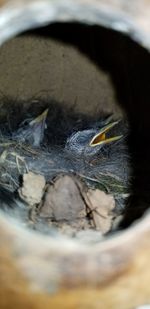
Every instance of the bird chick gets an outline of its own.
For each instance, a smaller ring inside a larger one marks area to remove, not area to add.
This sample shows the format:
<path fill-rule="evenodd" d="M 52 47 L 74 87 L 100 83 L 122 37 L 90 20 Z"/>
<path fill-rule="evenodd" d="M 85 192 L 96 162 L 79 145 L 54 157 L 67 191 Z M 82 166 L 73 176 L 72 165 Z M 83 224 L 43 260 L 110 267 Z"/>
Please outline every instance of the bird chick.
<path fill-rule="evenodd" d="M 98 154 L 99 152 L 105 145 L 121 139 L 122 135 L 115 136 L 111 137 L 107 137 L 107 133 L 111 130 L 110 129 L 117 125 L 119 121 L 115 121 L 105 125 L 101 128 L 89 129 L 81 131 L 78 131 L 74 133 L 68 138 L 66 142 L 65 149 L 67 152 L 71 153 L 77 157 L 83 156 L 86 157 L 92 157 Z"/>
<path fill-rule="evenodd" d="M 17 131 L 13 133 L 12 138 L 12 139 L 17 140 L 22 143 L 27 143 L 35 147 L 39 147 L 44 137 L 44 132 L 46 124 L 45 124 L 48 111 L 48 109 L 47 108 L 44 112 L 34 119 L 29 122 L 26 126 L 20 127 Z"/>

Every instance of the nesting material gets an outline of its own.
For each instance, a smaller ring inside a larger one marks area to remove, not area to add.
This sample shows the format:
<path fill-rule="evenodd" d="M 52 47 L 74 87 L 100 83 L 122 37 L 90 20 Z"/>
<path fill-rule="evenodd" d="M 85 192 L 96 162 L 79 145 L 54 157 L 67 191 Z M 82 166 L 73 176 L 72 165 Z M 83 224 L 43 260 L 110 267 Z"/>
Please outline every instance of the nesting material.
<path fill-rule="evenodd" d="M 112 195 L 104 193 L 104 192 L 98 189 L 93 190 L 89 189 L 81 180 L 74 176 L 68 175 L 60 175 L 50 184 L 46 184 L 44 177 L 30 172 L 27 174 L 23 175 L 23 182 L 22 187 L 18 190 L 20 198 L 28 205 L 31 212 L 30 213 L 29 218 L 34 221 L 34 228 L 38 224 L 39 220 L 43 220 L 44 226 L 57 228 L 62 233 L 73 236 L 76 236 L 79 231 L 84 231 L 81 237 L 86 238 L 92 237 L 90 230 L 97 230 L 100 232 L 99 237 L 110 231 L 112 227 L 113 220 L 116 216 L 115 211 L 115 201 Z"/>
<path fill-rule="evenodd" d="M 113 196 L 102 191 L 97 189 L 95 190 L 93 190 L 89 189 L 86 195 L 86 202 L 92 214 L 94 224 L 96 229 L 101 231 L 103 234 L 111 230 L 113 219 L 115 216 L 113 212 L 113 211 L 115 208 L 115 200 Z"/>
<path fill-rule="evenodd" d="M 34 204 L 39 204 L 41 200 L 43 195 L 44 189 L 46 182 L 44 176 L 35 174 L 31 172 L 30 172 L 23 175 L 23 183 L 22 187 L 18 189 L 18 192 L 21 199 L 31 206 L 36 205 Z"/>
<path fill-rule="evenodd" d="M 127 121 L 115 120 L 112 115 L 96 115 L 95 118 L 74 113 L 72 110 L 65 110 L 56 103 L 51 104 L 49 101 L 49 112 L 47 116 L 48 102 L 39 104 L 39 111 L 33 109 L 36 105 L 31 103 L 31 109 L 24 115 L 23 111 L 10 113 L 8 117 L 10 120 L 10 127 L 15 124 L 11 134 L 8 129 L 8 123 L 4 123 L 0 128 L 1 132 L 0 141 L 0 182 L 3 187 L 11 192 L 13 203 L 8 202 L 14 206 L 17 192 L 21 200 L 25 205 L 26 218 L 33 222 L 34 229 L 38 229 L 40 223 L 40 231 L 44 230 L 45 226 L 50 230 L 55 227 L 62 232 L 74 236 L 80 231 L 93 230 L 98 230 L 101 235 L 111 231 L 115 218 L 124 212 L 126 200 L 130 193 L 130 168 L 127 144 L 128 126 Z M 89 143 L 95 134 L 99 136 L 100 140 L 92 148 Z M 44 122 L 38 121 L 46 109 L 47 121 L 44 117 Z M 35 139 L 33 143 L 31 139 L 25 139 L 27 132 Z M 21 117 L 15 122 L 13 118 L 14 113 Z M 37 144 L 39 131 L 41 135 L 40 143 Z M 38 135 L 36 126 L 30 124 L 38 124 Z M 72 137 L 78 137 L 72 142 Z M 80 155 L 78 149 L 83 150 Z M 2 193 L 2 203 L 4 198 Z"/>
<path fill-rule="evenodd" d="M 42 217 L 46 217 L 54 219 L 52 220 L 60 221 L 64 220 L 68 222 L 84 218 L 86 215 L 86 210 L 84 202 L 81 193 L 79 189 L 79 181 L 77 182 L 74 178 L 67 175 L 62 175 L 55 180 L 54 184 L 48 186 L 45 196 L 45 199 L 41 208 L 40 212 Z"/>

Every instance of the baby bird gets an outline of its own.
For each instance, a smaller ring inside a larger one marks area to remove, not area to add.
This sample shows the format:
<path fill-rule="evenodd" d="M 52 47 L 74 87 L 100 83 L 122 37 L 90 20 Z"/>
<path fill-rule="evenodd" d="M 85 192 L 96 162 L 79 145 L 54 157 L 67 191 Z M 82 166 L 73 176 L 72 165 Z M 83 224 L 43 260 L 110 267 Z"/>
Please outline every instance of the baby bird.
<path fill-rule="evenodd" d="M 93 157 L 98 154 L 100 150 L 105 146 L 103 145 L 109 144 L 122 138 L 122 135 L 115 136 L 111 137 L 108 137 L 107 134 L 113 127 L 117 125 L 119 121 L 113 121 L 113 122 L 106 124 L 101 128 L 99 129 L 97 128 L 84 130 L 75 132 L 68 138 L 66 142 L 65 149 L 67 152 L 71 153 L 76 157 Z"/>
<path fill-rule="evenodd" d="M 44 112 L 34 119 L 30 121 L 27 125 L 21 127 L 11 135 L 13 140 L 17 140 L 22 143 L 26 143 L 30 145 L 35 147 L 39 147 L 44 137 L 44 132 L 46 125 L 46 119 L 48 111 L 48 109 L 47 108 Z"/>

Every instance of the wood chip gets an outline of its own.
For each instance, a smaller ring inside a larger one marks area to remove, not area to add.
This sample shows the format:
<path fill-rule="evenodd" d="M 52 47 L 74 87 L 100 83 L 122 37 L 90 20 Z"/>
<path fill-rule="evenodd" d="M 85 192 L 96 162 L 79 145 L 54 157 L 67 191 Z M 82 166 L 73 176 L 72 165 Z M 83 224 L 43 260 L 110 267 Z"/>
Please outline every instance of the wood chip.
<path fill-rule="evenodd" d="M 32 173 L 33 172 L 30 172 L 23 175 L 23 185 L 18 191 L 20 198 L 25 201 L 28 205 L 32 206 L 40 203 L 43 195 L 44 189 L 46 182 L 44 176 Z"/>
<path fill-rule="evenodd" d="M 40 216 L 43 217 L 48 217 L 58 222 L 64 220 L 66 221 L 64 222 L 70 221 L 70 222 L 78 219 L 85 218 L 86 216 L 86 207 L 81 195 L 79 188 L 76 181 L 75 181 L 74 177 L 73 177 L 66 175 L 60 175 L 56 180 L 53 185 L 49 185 L 46 193 L 45 196 L 44 202 L 40 210 Z"/>
<path fill-rule="evenodd" d="M 90 210 L 92 214 L 94 223 L 97 230 L 101 231 L 102 234 L 104 234 L 111 230 L 112 224 L 112 220 L 114 216 L 114 215 L 112 211 L 115 207 L 115 201 L 113 196 L 102 191 L 97 189 L 95 190 L 90 189 L 84 197 L 86 201 L 87 205 Z"/>

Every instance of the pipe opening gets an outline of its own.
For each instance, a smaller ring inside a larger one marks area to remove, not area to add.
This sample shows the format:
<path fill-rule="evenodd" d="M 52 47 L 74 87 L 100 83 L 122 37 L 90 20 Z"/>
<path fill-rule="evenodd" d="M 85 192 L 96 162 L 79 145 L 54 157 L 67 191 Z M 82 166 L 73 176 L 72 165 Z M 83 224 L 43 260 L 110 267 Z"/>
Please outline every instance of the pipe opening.
<path fill-rule="evenodd" d="M 149 74 L 150 68 L 149 53 L 139 45 L 120 33 L 97 26 L 87 26 L 75 23 L 55 23 L 49 26 L 35 30 L 29 31 L 5 43 L 0 50 L 0 67 L 2 73 L 0 79 L 0 118 L 1 140 L 0 147 L 1 191 L 1 203 L 6 212 L 14 212 L 14 216 L 19 217 L 29 226 L 32 221 L 34 229 L 49 232 L 54 227 L 61 231 L 65 231 L 74 237 L 77 232 L 85 230 L 100 230 L 103 224 L 102 233 L 106 234 L 125 228 L 142 216 L 149 207 L 149 159 L 150 155 L 149 130 Z M 122 135 L 122 139 L 106 143 L 103 135 L 104 146 L 98 144 L 96 147 L 90 147 L 89 143 L 97 133 L 112 122 L 121 119 L 118 125 L 112 129 L 113 136 Z M 48 107 L 47 119 L 35 128 L 31 123 Z M 95 210 L 98 202 L 104 199 L 103 204 L 107 204 L 106 208 L 101 210 Z M 41 194 L 38 200 L 38 181 L 41 185 L 42 180 Z M 32 183 L 37 181 L 37 187 L 30 191 Z M 35 174 L 26 179 L 26 175 L 31 172 Z M 46 179 L 37 179 L 40 174 Z M 76 210 L 70 204 L 78 205 Z M 45 183 L 49 183 L 49 187 L 45 187 Z M 62 205 L 56 209 L 57 204 Z"/>

